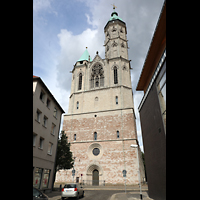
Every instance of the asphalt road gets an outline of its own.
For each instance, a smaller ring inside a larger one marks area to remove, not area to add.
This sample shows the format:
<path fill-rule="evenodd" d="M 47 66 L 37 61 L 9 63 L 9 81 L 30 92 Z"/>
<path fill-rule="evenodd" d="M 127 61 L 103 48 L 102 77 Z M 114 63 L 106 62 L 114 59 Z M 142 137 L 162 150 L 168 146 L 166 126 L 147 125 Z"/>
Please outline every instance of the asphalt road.
<path fill-rule="evenodd" d="M 112 195 L 116 193 L 124 192 L 124 190 L 87 190 L 85 191 L 85 195 L 82 199 L 81 197 L 81 200 L 109 200 Z"/>
<path fill-rule="evenodd" d="M 83 198 L 80 198 L 80 200 L 109 200 L 112 195 L 116 193 L 120 193 L 125 191 L 123 190 L 84 190 L 85 194 Z M 61 197 L 60 192 L 53 192 L 50 194 L 46 194 L 49 196 L 49 200 L 61 200 Z M 66 200 L 71 200 L 74 198 L 66 198 Z"/>

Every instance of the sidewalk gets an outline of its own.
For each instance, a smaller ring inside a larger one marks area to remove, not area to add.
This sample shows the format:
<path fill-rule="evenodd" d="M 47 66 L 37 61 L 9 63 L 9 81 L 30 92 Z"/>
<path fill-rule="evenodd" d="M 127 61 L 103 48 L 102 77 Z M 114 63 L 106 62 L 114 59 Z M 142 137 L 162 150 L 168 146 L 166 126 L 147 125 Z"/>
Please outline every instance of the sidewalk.
<path fill-rule="evenodd" d="M 140 200 L 140 192 L 128 192 L 126 193 L 117 193 L 112 195 L 110 199 L 111 200 Z M 152 199 L 148 196 L 147 192 L 142 192 L 142 199 L 145 200 L 154 200 Z"/>

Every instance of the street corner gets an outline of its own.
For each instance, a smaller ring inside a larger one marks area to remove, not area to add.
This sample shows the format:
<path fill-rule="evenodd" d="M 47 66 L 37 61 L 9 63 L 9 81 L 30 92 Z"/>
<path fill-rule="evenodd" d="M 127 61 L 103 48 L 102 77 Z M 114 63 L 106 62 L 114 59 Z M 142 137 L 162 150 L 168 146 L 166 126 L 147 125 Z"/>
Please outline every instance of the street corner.
<path fill-rule="evenodd" d="M 116 193 L 111 196 L 110 200 L 140 200 L 140 194 L 137 192 L 129 192 L 127 193 Z M 151 199 L 146 192 L 142 194 L 143 198 L 143 200 L 153 200 L 155 199 Z"/>
<path fill-rule="evenodd" d="M 127 195 L 126 197 L 126 193 L 115 193 L 117 194 L 113 194 L 110 199 L 111 200 L 128 200 Z"/>

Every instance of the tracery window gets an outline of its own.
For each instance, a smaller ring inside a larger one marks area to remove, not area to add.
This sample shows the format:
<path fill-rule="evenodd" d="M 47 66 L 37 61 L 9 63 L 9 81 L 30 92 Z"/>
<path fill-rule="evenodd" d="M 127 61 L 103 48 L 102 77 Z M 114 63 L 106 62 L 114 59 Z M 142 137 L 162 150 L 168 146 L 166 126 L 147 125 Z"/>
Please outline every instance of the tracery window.
<path fill-rule="evenodd" d="M 104 71 L 102 66 L 100 65 L 102 64 L 97 63 L 97 64 L 93 66 L 91 74 L 90 83 L 90 88 L 101 87 L 105 86 L 104 85 Z"/>

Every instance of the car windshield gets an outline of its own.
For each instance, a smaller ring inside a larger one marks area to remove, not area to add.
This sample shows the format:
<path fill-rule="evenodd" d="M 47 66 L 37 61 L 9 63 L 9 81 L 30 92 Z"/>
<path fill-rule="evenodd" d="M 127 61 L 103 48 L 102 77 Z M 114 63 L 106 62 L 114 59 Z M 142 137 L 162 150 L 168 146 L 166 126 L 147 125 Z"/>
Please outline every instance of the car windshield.
<path fill-rule="evenodd" d="M 33 197 L 37 197 L 41 195 L 41 192 L 40 192 L 34 188 L 33 189 Z"/>
<path fill-rule="evenodd" d="M 76 188 L 76 184 L 67 184 L 63 187 L 66 188 Z"/>

